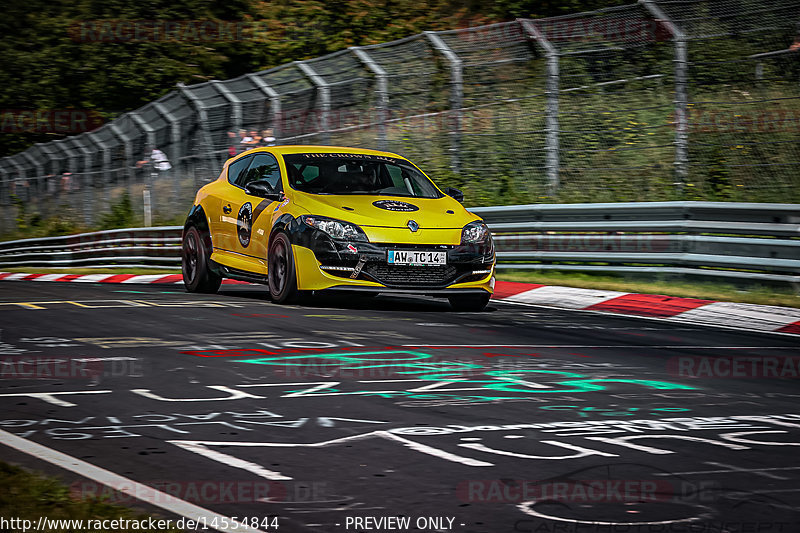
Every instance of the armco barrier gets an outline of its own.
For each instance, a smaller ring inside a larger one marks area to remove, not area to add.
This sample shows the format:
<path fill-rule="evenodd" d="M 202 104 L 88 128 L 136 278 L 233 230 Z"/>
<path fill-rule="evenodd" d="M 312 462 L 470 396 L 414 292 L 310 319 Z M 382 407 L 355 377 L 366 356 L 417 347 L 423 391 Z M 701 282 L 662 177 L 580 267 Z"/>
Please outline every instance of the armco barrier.
<path fill-rule="evenodd" d="M 0 268 L 49 267 L 117 267 L 160 268 L 180 266 L 180 250 L 182 226 L 164 226 L 162 227 L 134 228 L 102 231 L 57 237 L 50 237 L 0 242 Z"/>
<path fill-rule="evenodd" d="M 800 283 L 800 205 L 694 202 L 653 202 L 649 203 L 586 204 L 542 204 L 472 208 L 472 212 L 484 218 L 493 232 L 497 248 L 498 268 L 675 274 Z M 19 240 L 0 243 L 0 268 L 92 266 L 131 266 L 152 268 L 180 265 L 181 226 L 104 231 L 61 237 Z"/>
<path fill-rule="evenodd" d="M 483 218 L 492 230 L 497 244 L 499 268 L 676 274 L 800 283 L 800 205 L 714 202 L 642 202 L 638 203 L 556 204 L 541 204 L 476 208 L 470 210 Z"/>

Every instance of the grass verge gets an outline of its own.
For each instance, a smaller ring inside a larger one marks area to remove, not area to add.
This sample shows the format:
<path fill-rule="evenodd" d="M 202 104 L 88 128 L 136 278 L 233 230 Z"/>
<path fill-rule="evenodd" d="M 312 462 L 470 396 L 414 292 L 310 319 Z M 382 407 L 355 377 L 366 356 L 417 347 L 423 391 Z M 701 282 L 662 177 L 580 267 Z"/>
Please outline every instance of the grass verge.
<path fill-rule="evenodd" d="M 719 282 L 676 280 L 651 280 L 639 278 L 628 278 L 617 276 L 580 273 L 546 272 L 536 272 L 517 270 L 498 270 L 498 279 L 502 281 L 510 281 L 615 291 L 635 293 L 660 294 L 670 296 L 789 307 L 800 307 L 800 295 L 790 287 L 774 287 L 761 285 L 739 286 Z"/>
<path fill-rule="evenodd" d="M 0 515 L 7 520 L 13 518 L 32 521 L 35 527 L 39 518 L 74 520 L 109 520 L 122 519 L 146 521 L 149 516 L 129 508 L 104 502 L 97 499 L 80 498 L 71 494 L 69 487 L 57 479 L 43 476 L 0 461 Z M 142 529 L 120 529 L 116 531 L 135 531 L 139 533 L 146 531 L 180 531 L 176 529 L 162 530 L 144 528 Z M 71 527 L 49 528 L 48 531 L 81 531 L 81 528 Z M 155 516 L 154 519 L 164 519 Z"/>

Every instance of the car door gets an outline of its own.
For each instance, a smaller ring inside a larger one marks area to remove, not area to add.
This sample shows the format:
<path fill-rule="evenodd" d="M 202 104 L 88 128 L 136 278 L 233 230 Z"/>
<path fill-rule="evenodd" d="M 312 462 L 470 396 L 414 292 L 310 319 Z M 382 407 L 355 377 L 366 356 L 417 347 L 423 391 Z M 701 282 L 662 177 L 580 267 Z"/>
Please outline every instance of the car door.
<path fill-rule="evenodd" d="M 263 151 L 253 156 L 246 172 L 238 174 L 235 184 L 237 190 L 230 198 L 232 213 L 236 219 L 236 230 L 233 249 L 258 265 L 256 271 L 262 272 L 261 268 L 266 269 L 266 253 L 267 241 L 272 225 L 272 216 L 278 204 L 276 201 L 262 198 L 248 194 L 244 188 L 249 182 L 266 180 L 276 192 L 282 192 L 282 183 L 278 162 L 274 155 Z"/>
<path fill-rule="evenodd" d="M 214 198 L 207 202 L 209 210 L 208 214 L 214 248 L 229 252 L 235 251 L 237 217 L 233 203 L 237 198 L 239 189 L 235 184 L 241 175 L 245 174 L 252 160 L 252 156 L 246 156 L 229 164 L 226 170 L 226 180 L 221 182 L 219 187 L 214 187 Z"/>

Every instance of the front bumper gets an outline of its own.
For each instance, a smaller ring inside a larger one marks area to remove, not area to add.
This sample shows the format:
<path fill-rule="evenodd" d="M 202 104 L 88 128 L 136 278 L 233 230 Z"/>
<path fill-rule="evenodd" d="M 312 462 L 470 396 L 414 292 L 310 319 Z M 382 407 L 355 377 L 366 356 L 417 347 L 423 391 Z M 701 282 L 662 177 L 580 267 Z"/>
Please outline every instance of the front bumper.
<path fill-rule="evenodd" d="M 384 292 L 426 294 L 447 296 L 451 294 L 493 292 L 495 253 L 491 239 L 483 245 L 435 245 L 397 244 L 335 241 L 319 230 L 300 231 L 295 236 L 293 247 L 299 290 L 341 289 Z M 387 262 L 388 250 L 416 250 L 444 251 L 447 255 L 447 264 L 440 266 L 420 266 L 392 265 Z M 360 271 L 353 277 L 360 264 Z"/>

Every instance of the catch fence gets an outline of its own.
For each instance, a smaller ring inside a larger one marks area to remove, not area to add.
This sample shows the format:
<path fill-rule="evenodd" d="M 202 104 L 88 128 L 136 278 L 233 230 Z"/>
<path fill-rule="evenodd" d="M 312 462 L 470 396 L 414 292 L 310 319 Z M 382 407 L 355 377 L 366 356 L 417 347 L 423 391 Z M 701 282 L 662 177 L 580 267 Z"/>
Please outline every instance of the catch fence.
<path fill-rule="evenodd" d="M 636 4 L 552 18 L 528 19 L 457 30 L 424 33 L 391 42 L 348 49 L 227 80 L 177 87 L 174 91 L 91 132 L 39 145 L 0 161 L 0 234 L 59 215 L 86 227 L 95 227 L 127 191 L 138 215 L 148 200 L 152 205 L 152 223 L 175 222 L 188 208 L 197 187 L 215 178 L 228 156 L 252 145 L 240 144 L 240 132 L 267 131 L 276 144 L 325 144 L 385 149 L 412 158 L 441 185 L 462 188 L 469 205 L 690 200 L 800 203 L 800 0 L 641 0 Z M 164 152 L 173 168 L 160 171 L 147 162 L 152 146 Z"/>

